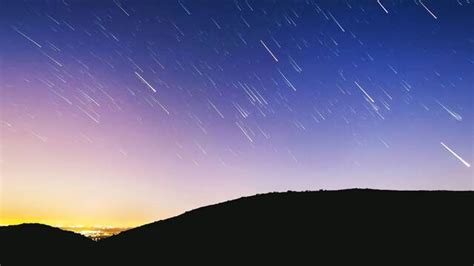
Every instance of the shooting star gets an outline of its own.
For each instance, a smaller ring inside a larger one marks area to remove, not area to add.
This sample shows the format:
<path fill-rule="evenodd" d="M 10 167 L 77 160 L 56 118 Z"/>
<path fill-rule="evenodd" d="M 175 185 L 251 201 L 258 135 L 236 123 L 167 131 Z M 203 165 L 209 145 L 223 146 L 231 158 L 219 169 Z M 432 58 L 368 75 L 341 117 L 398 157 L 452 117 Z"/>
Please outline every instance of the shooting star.
<path fill-rule="evenodd" d="M 389 12 L 388 11 L 383 5 L 380 0 L 377 0 L 377 2 L 385 12 L 386 13 L 388 14 Z"/>
<path fill-rule="evenodd" d="M 328 12 L 331 17 L 333 20 L 341 30 L 343 32 L 345 32 L 345 30 L 337 20 L 332 14 L 331 12 Z"/>
<path fill-rule="evenodd" d="M 376 103 L 375 102 L 371 96 L 359 85 L 357 81 L 354 81 L 354 82 L 357 86 L 364 94 L 372 103 Z"/>
<path fill-rule="evenodd" d="M 420 3 L 434 19 L 437 19 L 437 16 L 424 4 L 421 0 L 419 1 Z"/>
<path fill-rule="evenodd" d="M 267 46 L 263 41 L 264 40 L 260 40 L 261 43 L 264 47 L 266 49 L 276 62 L 278 62 L 278 59 L 277 58 L 273 53 Z"/>
<path fill-rule="evenodd" d="M 135 72 L 134 72 L 141 81 L 146 85 L 154 92 L 156 93 L 157 92 L 155 88 L 148 83 L 139 73 Z"/>
<path fill-rule="evenodd" d="M 469 168 L 471 165 L 467 162 L 455 152 L 452 149 L 442 142 L 440 142 L 441 145 L 453 155 L 459 160 L 467 167 Z"/>
<path fill-rule="evenodd" d="M 39 48 L 42 48 L 42 46 L 38 43 L 22 32 L 15 27 L 13 27 L 14 30 L 28 40 L 34 44 Z"/>

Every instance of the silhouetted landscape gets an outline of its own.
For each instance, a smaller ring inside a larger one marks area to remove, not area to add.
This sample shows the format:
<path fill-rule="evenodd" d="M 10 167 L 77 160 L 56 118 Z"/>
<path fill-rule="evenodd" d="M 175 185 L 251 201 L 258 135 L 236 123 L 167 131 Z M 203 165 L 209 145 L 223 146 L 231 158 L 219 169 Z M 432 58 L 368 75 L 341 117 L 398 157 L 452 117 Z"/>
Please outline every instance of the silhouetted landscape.
<path fill-rule="evenodd" d="M 473 260 L 471 239 L 473 219 L 471 215 L 474 192 L 422 191 L 407 192 L 355 189 L 335 191 L 270 193 L 241 198 L 192 210 L 181 215 L 135 228 L 96 242 L 78 234 L 39 224 L 0 227 L 0 238 L 2 249 L 0 258 L 2 265 L 14 265 L 33 258 L 38 263 L 59 263 L 65 258 L 77 261 L 87 260 L 89 264 L 137 262 L 142 265 L 149 261 L 164 262 L 222 263 L 239 261 L 243 263 L 262 262 L 278 262 L 282 259 L 311 262 L 324 258 L 338 259 L 365 258 L 377 255 L 388 258 L 413 256 L 430 260 L 436 258 Z"/>
<path fill-rule="evenodd" d="M 403 264 L 454 265 L 453 261 L 473 263 L 474 141 L 474 73 L 474 0 L 375 0 L 369 1 L 291 0 L 0 0 L 1 35 L 0 48 L 0 266 L 21 265 L 191 265 L 310 265 L 331 263 L 365 265 L 368 259 L 380 266 L 396 260 Z"/>
<path fill-rule="evenodd" d="M 80 234 L 41 224 L 23 224 L 19 225 L 5 226 L 0 227 L 0 264 L 5 265 L 13 265 L 37 263 L 65 263 L 75 258 L 79 258 L 85 254 L 90 254 L 95 257 L 93 253 L 96 243 L 92 240 Z"/>

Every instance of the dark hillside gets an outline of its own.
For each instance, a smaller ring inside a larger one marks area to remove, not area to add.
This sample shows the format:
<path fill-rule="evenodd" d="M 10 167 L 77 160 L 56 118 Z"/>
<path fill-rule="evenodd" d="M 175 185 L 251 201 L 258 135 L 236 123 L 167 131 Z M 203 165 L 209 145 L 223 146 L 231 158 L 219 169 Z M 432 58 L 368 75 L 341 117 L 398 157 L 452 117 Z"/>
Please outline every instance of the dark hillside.
<path fill-rule="evenodd" d="M 276 262 L 281 258 L 290 258 L 310 260 L 322 257 L 368 256 L 379 255 L 394 257 L 411 255 L 432 259 L 437 257 L 452 258 L 472 257 L 472 245 L 464 245 L 471 240 L 473 220 L 470 216 L 474 193 L 470 192 L 416 192 L 361 190 L 272 193 L 243 198 L 197 209 L 173 218 L 153 223 L 124 232 L 99 243 L 102 249 L 115 257 L 122 258 L 144 259 L 157 258 L 168 261 L 191 260 L 207 262 L 224 258 L 244 260 L 257 259 L 261 261 Z"/>
<path fill-rule="evenodd" d="M 0 226 L 0 265 L 12 265 L 36 263 L 43 265 L 43 263 L 67 263 L 73 261 L 84 261 L 90 256 L 94 256 L 95 242 L 88 238 L 79 234 L 53 227 L 41 224 L 23 224 L 11 226 Z"/>

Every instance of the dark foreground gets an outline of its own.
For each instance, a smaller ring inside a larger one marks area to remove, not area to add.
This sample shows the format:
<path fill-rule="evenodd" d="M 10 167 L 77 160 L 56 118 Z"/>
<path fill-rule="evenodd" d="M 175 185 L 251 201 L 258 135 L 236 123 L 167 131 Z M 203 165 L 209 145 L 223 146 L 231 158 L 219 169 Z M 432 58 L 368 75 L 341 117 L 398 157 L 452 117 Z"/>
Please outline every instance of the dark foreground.
<path fill-rule="evenodd" d="M 334 261 L 359 261 L 365 258 L 382 258 L 384 262 L 396 260 L 417 258 L 426 261 L 461 261 L 472 263 L 474 251 L 472 240 L 474 223 L 472 216 L 474 192 L 418 191 L 414 192 L 363 190 L 272 193 L 242 198 L 193 210 L 172 218 L 145 225 L 96 242 L 77 234 L 38 224 L 28 224 L 16 226 L 0 227 L 0 265 L 14 265 L 27 263 L 40 265 L 61 264 L 110 265 L 166 265 L 187 262 L 198 265 L 209 263 L 224 265 L 235 263 L 246 265 L 278 263 L 323 262 L 325 258 Z"/>

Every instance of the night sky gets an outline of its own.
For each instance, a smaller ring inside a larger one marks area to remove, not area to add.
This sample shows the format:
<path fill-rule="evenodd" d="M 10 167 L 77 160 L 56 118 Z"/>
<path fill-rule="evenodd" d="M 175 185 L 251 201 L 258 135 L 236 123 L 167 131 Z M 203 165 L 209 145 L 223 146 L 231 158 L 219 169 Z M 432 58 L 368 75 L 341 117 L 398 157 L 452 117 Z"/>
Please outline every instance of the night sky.
<path fill-rule="evenodd" d="M 2 0 L 0 6 L 1 207 L 0 223 L 39 222 L 64 225 L 89 225 L 134 226 L 175 215 L 193 208 L 242 196 L 271 191 L 334 189 L 358 187 L 389 189 L 427 189 L 474 190 L 472 163 L 474 155 L 473 85 L 474 73 L 474 4 L 472 0 L 426 1 L 383 0 L 379 1 L 266 1 L 262 0 L 208 1 L 195 0 L 165 1 L 28 1 Z"/>

